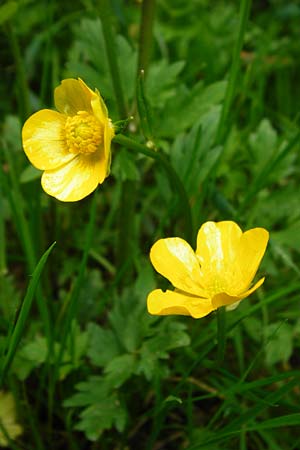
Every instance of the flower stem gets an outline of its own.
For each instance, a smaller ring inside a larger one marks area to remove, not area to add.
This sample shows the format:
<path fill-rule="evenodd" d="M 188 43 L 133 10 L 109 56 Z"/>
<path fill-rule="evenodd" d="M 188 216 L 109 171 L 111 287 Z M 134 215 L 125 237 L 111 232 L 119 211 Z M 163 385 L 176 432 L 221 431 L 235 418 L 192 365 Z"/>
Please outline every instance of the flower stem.
<path fill-rule="evenodd" d="M 19 95 L 18 99 L 20 112 L 23 120 L 27 119 L 31 112 L 30 102 L 29 97 L 29 92 L 23 60 L 19 43 L 18 38 L 14 29 L 10 22 L 7 27 L 7 32 L 16 66 L 17 78 L 17 83 Z"/>
<path fill-rule="evenodd" d="M 176 189 L 180 202 L 182 209 L 182 213 L 185 223 L 185 237 L 190 243 L 193 239 L 193 230 L 192 217 L 191 210 L 188 198 L 184 187 L 179 177 L 174 169 L 164 154 L 154 151 L 150 149 L 146 146 L 135 141 L 121 134 L 117 134 L 114 139 L 114 142 L 118 143 L 123 146 L 136 153 L 141 153 L 156 160 L 164 169 L 167 175 L 172 186 Z"/>
<path fill-rule="evenodd" d="M 9 150 L 6 145 L 3 145 L 4 154 L 8 163 L 9 167 L 10 188 L 8 193 L 12 210 L 15 218 L 17 229 L 20 235 L 20 239 L 23 246 L 29 271 L 33 273 L 36 266 L 37 260 L 33 237 L 31 233 L 28 221 L 25 215 L 25 210 L 24 201 L 19 184 L 18 176 L 16 172 L 14 159 L 12 154 Z M 42 292 L 41 285 L 37 286 L 36 295 L 38 307 L 43 321 L 48 342 L 48 349 L 50 353 L 52 339 L 51 338 L 52 334 L 51 325 L 50 312 Z"/>
<path fill-rule="evenodd" d="M 115 48 L 115 42 L 114 35 L 112 31 L 111 18 L 111 11 L 110 2 L 107 0 L 99 0 L 99 11 L 102 24 L 102 27 L 108 61 L 114 91 L 119 114 L 121 118 L 125 118 L 127 115 L 127 111 L 120 74 L 116 51 Z"/>
<path fill-rule="evenodd" d="M 240 68 L 240 54 L 242 47 L 248 19 L 251 6 L 251 0 L 241 0 L 240 7 L 240 14 L 238 33 L 237 39 L 233 51 L 233 57 L 231 67 L 230 66 L 229 78 L 226 92 L 220 119 L 218 126 L 216 141 L 217 144 L 221 144 L 223 141 L 226 128 L 226 124 L 228 116 L 236 90 L 236 88 L 238 85 L 237 81 Z"/>
<path fill-rule="evenodd" d="M 226 310 L 224 306 L 221 307 L 217 309 L 217 338 L 218 342 L 217 359 L 217 365 L 219 368 L 222 364 L 224 360 L 225 351 L 226 345 Z"/>
<path fill-rule="evenodd" d="M 151 54 L 153 38 L 153 27 L 155 12 L 155 6 L 156 0 L 143 0 L 142 7 L 141 19 L 139 39 L 139 44 L 138 67 L 138 77 L 142 69 L 146 75 L 147 71 Z"/>

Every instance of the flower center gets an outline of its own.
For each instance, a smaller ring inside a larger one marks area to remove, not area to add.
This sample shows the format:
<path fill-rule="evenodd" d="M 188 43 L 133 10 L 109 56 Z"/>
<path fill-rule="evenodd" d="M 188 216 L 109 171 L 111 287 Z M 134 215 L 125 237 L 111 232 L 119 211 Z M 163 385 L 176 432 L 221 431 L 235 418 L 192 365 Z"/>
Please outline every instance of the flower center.
<path fill-rule="evenodd" d="M 103 140 L 103 128 L 99 121 L 92 115 L 84 111 L 80 111 L 74 116 L 69 116 L 66 121 L 65 128 L 65 132 L 66 142 L 69 152 L 77 154 L 82 153 L 87 154 L 95 152 Z"/>

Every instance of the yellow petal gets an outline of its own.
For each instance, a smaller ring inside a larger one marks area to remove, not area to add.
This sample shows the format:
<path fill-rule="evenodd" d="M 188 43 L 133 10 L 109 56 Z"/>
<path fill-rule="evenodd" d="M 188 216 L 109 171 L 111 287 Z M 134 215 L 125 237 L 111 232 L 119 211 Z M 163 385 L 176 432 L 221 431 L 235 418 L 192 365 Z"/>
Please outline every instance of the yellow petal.
<path fill-rule="evenodd" d="M 154 267 L 159 273 L 165 277 L 177 288 L 183 291 L 202 297 L 207 297 L 207 296 L 200 283 L 200 266 L 193 250 L 187 242 L 180 238 L 159 239 L 152 247 L 150 253 L 150 258 Z"/>
<path fill-rule="evenodd" d="M 107 122 L 108 118 L 108 112 L 105 104 L 98 90 L 96 88 L 96 92 L 93 92 L 90 90 L 93 95 L 91 102 L 92 109 L 94 114 L 97 118 L 103 125 Z M 83 82 L 81 79 L 80 82 L 81 80 L 83 84 Z M 87 86 L 86 87 L 89 89 Z"/>
<path fill-rule="evenodd" d="M 78 201 L 85 197 L 95 190 L 99 183 L 101 183 L 105 178 L 107 169 L 103 151 L 95 151 L 97 152 L 87 155 L 78 155 L 71 161 L 65 165 L 55 170 L 45 171 L 42 177 L 42 186 L 46 193 L 62 201 Z"/>
<path fill-rule="evenodd" d="M 209 314 L 214 309 L 209 299 L 192 296 L 181 292 L 167 290 L 166 292 L 157 289 L 149 293 L 147 300 L 147 307 L 150 314 L 155 315 L 171 315 L 171 314 L 192 316 L 194 318 L 200 318 Z"/>
<path fill-rule="evenodd" d="M 235 294 L 241 292 L 244 285 L 241 288 L 241 282 L 240 269 L 235 265 L 237 258 L 237 254 L 239 246 L 239 242 L 242 235 L 242 231 L 237 224 L 231 221 L 223 221 L 221 222 L 207 222 L 202 225 L 198 233 L 197 240 L 197 248 L 196 253 L 201 266 L 201 282 L 210 293 L 210 295 L 214 295 L 215 293 L 233 291 Z"/>
<path fill-rule="evenodd" d="M 241 276 L 243 280 L 243 289 L 245 289 L 249 286 L 253 279 L 257 271 L 259 265 L 264 255 L 268 241 L 269 237 L 268 231 L 262 228 L 255 228 L 246 232 L 241 236 L 238 253 L 237 254 L 237 263 L 240 269 Z"/>
<path fill-rule="evenodd" d="M 58 111 L 65 114 L 70 115 L 75 115 L 79 111 L 85 111 L 91 114 L 93 114 L 92 102 L 99 102 L 99 98 L 98 94 L 92 91 L 82 80 L 72 79 L 66 79 L 61 82 L 61 85 L 56 88 L 54 92 L 55 105 Z"/>
<path fill-rule="evenodd" d="M 213 267 L 215 271 L 219 272 L 228 264 L 234 260 L 236 254 L 237 248 L 242 232 L 238 225 L 234 222 L 230 221 L 224 221 L 220 222 L 207 222 L 203 224 L 199 230 L 197 237 L 197 246 L 196 253 L 203 269 L 207 266 Z"/>
<path fill-rule="evenodd" d="M 211 301 L 214 308 L 215 309 L 222 306 L 226 306 L 231 305 L 247 297 L 256 290 L 262 285 L 265 279 L 266 278 L 261 278 L 253 287 L 249 289 L 245 292 L 237 296 L 238 295 L 231 295 L 227 293 L 224 292 L 214 295 Z"/>
<path fill-rule="evenodd" d="M 104 134 L 104 152 L 107 169 L 106 177 L 107 176 L 108 176 L 110 171 L 111 157 L 111 142 L 114 136 L 115 135 L 113 126 L 110 120 L 108 118 L 105 123 Z"/>
<path fill-rule="evenodd" d="M 55 111 L 45 109 L 33 114 L 24 124 L 22 132 L 23 147 L 26 154 L 31 163 L 37 168 L 41 170 L 49 170 L 57 168 L 63 165 L 74 158 L 74 154 L 70 153 L 67 148 L 65 142 L 64 129 L 66 117 L 65 116 Z"/>

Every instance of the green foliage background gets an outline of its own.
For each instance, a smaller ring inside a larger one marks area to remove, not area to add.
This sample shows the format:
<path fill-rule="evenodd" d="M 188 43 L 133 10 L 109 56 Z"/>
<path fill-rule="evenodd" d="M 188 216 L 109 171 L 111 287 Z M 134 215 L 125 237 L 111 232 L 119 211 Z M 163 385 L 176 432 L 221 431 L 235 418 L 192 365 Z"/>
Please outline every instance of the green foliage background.
<path fill-rule="evenodd" d="M 20 0 L 0 2 L 1 75 L 0 282 L 0 345 L 3 389 L 13 391 L 23 434 L 10 448 L 44 450 L 54 449 L 223 450 L 296 450 L 300 448 L 300 381 L 299 254 L 300 247 L 299 154 L 299 31 L 300 7 L 297 1 L 256 1 L 160 0 L 143 2 L 150 9 L 142 22 L 142 1 L 97 1 Z M 260 270 L 267 278 L 262 288 L 227 315 L 227 347 L 223 366 L 215 366 L 217 347 L 217 322 L 214 314 L 198 321 L 185 317 L 150 317 L 146 309 L 146 295 L 155 287 L 167 288 L 167 282 L 155 273 L 148 259 L 149 248 L 159 237 L 184 236 L 194 247 L 196 233 L 203 221 L 228 219 L 237 221 L 245 230 L 259 225 L 270 230 L 270 244 Z M 20 130 L 26 118 L 37 109 L 53 107 L 53 89 L 66 77 L 82 78 L 91 88 L 99 88 L 114 122 L 133 116 L 125 132 L 131 138 L 165 156 L 185 187 L 192 214 L 192 230 L 188 230 L 186 210 L 162 164 L 124 145 L 113 144 L 112 174 L 93 195 L 76 204 L 58 202 L 44 194 L 40 186 L 40 172 L 30 166 L 22 149 Z M 117 59 L 124 102 L 116 90 L 116 71 L 112 71 L 108 55 Z M 139 38 L 147 26 L 150 31 L 150 42 Z M 139 75 L 142 60 L 146 69 L 145 78 Z M 153 30 L 151 26 L 151 8 L 155 8 Z M 44 251 L 56 240 L 55 247 L 45 255 Z M 113 38 L 105 41 L 107 28 Z"/>

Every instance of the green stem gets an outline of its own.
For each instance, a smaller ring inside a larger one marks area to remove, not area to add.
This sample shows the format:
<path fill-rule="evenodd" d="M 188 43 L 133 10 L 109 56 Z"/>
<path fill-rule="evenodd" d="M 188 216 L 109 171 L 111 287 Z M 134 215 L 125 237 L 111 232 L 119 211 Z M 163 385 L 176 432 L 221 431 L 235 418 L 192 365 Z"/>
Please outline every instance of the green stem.
<path fill-rule="evenodd" d="M 188 241 L 193 242 L 193 232 L 192 217 L 191 210 L 188 198 L 184 187 L 179 177 L 174 169 L 164 154 L 154 151 L 150 149 L 146 146 L 135 141 L 121 134 L 119 134 L 114 138 L 114 142 L 119 144 L 123 146 L 136 153 L 141 153 L 151 158 L 156 160 L 164 169 L 167 175 L 172 186 L 176 189 L 180 203 L 182 207 L 182 213 L 185 223 L 185 236 Z"/>
<path fill-rule="evenodd" d="M 14 330 L 10 339 L 8 350 L 5 356 L 1 372 L 0 383 L 0 388 L 3 384 L 3 381 L 12 361 L 23 333 L 31 307 L 32 303 L 38 284 L 42 271 L 50 253 L 55 245 L 55 241 L 42 256 L 33 273 L 32 278 L 29 284 L 27 292 L 21 307 L 20 311 Z"/>
<path fill-rule="evenodd" d="M 111 18 L 111 11 L 110 2 L 107 0 L 99 0 L 99 11 L 102 24 L 102 27 L 106 50 L 107 57 L 113 85 L 116 101 L 118 108 L 119 114 L 121 118 L 125 118 L 127 115 L 127 110 L 124 97 L 120 74 L 116 51 L 115 48 L 115 42 L 114 35 L 112 31 Z"/>
<path fill-rule="evenodd" d="M 226 345 L 226 311 L 225 306 L 223 306 L 217 309 L 217 337 L 218 341 L 217 360 L 217 365 L 219 368 L 222 364 L 224 360 L 225 351 Z"/>
<path fill-rule="evenodd" d="M 153 37 L 153 26 L 155 14 L 155 0 L 144 0 L 142 4 L 142 9 L 140 29 L 139 40 L 138 70 L 138 77 L 141 70 L 144 70 L 145 75 L 146 75 L 150 59 L 152 47 Z"/>
<path fill-rule="evenodd" d="M 11 183 L 10 189 L 8 193 L 18 229 L 25 253 L 29 271 L 32 273 L 35 268 L 37 259 L 33 240 L 24 211 L 24 203 L 19 184 L 18 178 L 16 173 L 13 155 L 8 149 L 4 143 L 3 144 L 4 153 L 9 166 L 9 175 Z M 50 319 L 50 315 L 44 298 L 43 297 L 41 288 L 38 286 L 36 293 L 38 306 L 44 325 L 48 341 L 49 351 L 51 350 L 52 335 Z"/>
<path fill-rule="evenodd" d="M 94 233 L 96 214 L 97 200 L 97 195 L 95 191 L 92 198 L 92 202 L 90 208 L 90 213 L 89 222 L 86 229 L 86 236 L 84 248 L 78 275 L 72 292 L 65 319 L 63 323 L 63 329 L 61 330 L 60 341 L 60 350 L 56 362 L 56 367 L 55 372 L 54 381 L 56 381 L 60 364 L 63 358 L 66 347 L 66 343 L 71 327 L 72 322 L 76 315 L 78 304 L 79 295 L 82 287 L 89 254 L 91 246 Z"/>
<path fill-rule="evenodd" d="M 5 229 L 4 207 L 4 203 L 3 198 L 4 200 L 3 191 L 2 172 L 0 169 L 0 182 L 1 180 L 0 187 L 0 278 L 6 274 L 7 272 L 6 258 Z"/>
<path fill-rule="evenodd" d="M 135 183 L 127 179 L 123 184 L 121 192 L 119 222 L 119 230 L 118 239 L 116 247 L 116 256 L 118 263 L 118 269 L 127 266 L 129 269 L 129 255 L 131 254 L 130 247 L 132 241 L 130 237 L 134 234 L 134 225 L 133 221 L 135 206 L 135 200 L 136 194 Z M 118 110 L 121 118 L 127 118 L 127 109 L 124 96 L 120 74 L 115 43 L 114 34 L 112 30 L 111 11 L 111 4 L 106 0 L 99 0 L 99 9 L 104 38 L 107 57 Z"/>
<path fill-rule="evenodd" d="M 11 47 L 15 62 L 17 75 L 18 89 L 18 96 L 21 116 L 25 121 L 30 114 L 31 110 L 29 96 L 29 92 L 23 60 L 19 43 L 17 36 L 11 24 L 8 24 L 7 31 L 8 29 L 8 37 L 10 41 Z"/>
<path fill-rule="evenodd" d="M 119 209 L 119 216 L 118 225 L 119 231 L 116 252 L 116 256 L 118 265 L 117 270 L 119 271 L 124 268 L 123 277 L 125 274 L 128 279 L 132 267 L 133 257 L 133 247 L 134 237 L 136 230 L 134 218 L 135 214 L 136 196 L 136 183 L 132 180 L 126 180 L 122 182 L 122 188 Z"/>
<path fill-rule="evenodd" d="M 227 129 L 226 124 L 228 116 L 235 94 L 240 67 L 240 55 L 242 47 L 248 19 L 251 6 L 251 0 L 241 0 L 240 11 L 240 16 L 238 34 L 237 40 L 234 47 L 233 54 L 232 64 L 230 70 L 228 83 L 222 110 L 220 120 L 218 127 L 216 138 L 216 144 L 218 145 L 223 142 L 226 130 Z"/>

